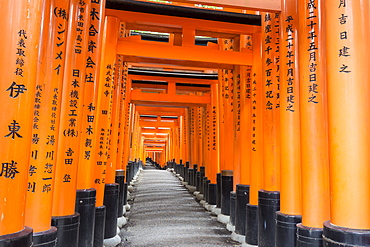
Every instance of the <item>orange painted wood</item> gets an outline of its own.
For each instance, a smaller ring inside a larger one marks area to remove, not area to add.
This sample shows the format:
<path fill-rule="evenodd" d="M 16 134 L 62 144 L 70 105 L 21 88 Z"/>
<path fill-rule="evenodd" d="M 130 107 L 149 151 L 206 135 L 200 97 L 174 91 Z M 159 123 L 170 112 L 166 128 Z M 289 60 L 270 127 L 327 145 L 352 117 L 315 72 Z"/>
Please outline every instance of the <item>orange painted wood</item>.
<path fill-rule="evenodd" d="M 231 8 L 249 9 L 263 11 L 263 10 L 274 11 L 281 11 L 281 1 L 277 0 L 266 0 L 262 1 L 258 0 L 250 0 L 246 1 L 240 0 L 176 0 L 176 2 L 191 4 L 203 4 L 213 6 L 217 6 Z"/>
<path fill-rule="evenodd" d="M 224 96 L 225 100 L 224 105 L 224 117 L 225 127 L 224 131 L 225 131 L 224 141 L 225 145 L 224 144 L 225 154 L 225 161 L 224 165 L 226 170 L 234 170 L 233 163 L 233 138 L 233 128 L 234 124 L 233 113 L 233 97 L 234 77 L 233 70 L 224 70 L 224 74 L 223 78 L 225 82 L 224 83 Z M 228 51 L 233 49 L 233 42 L 230 40 L 223 40 L 223 49 Z"/>
<path fill-rule="evenodd" d="M 111 17 L 105 17 L 104 30 L 102 40 L 102 44 L 101 65 L 99 73 L 99 79 L 97 99 L 95 130 L 97 134 L 95 137 L 96 145 L 93 156 L 94 161 L 93 176 L 93 185 L 96 190 L 96 207 L 103 206 L 104 192 L 106 181 L 106 176 L 108 167 L 107 162 L 109 155 L 109 143 L 112 111 L 113 87 L 115 79 L 116 50 L 116 46 L 118 38 L 118 33 L 120 21 L 118 19 Z"/>
<path fill-rule="evenodd" d="M 262 18 L 263 22 L 262 27 L 265 30 L 262 35 L 262 67 L 263 73 L 262 77 L 263 83 L 263 132 L 264 180 L 264 189 L 268 191 L 280 191 L 280 140 L 279 136 L 280 132 L 280 125 L 279 121 L 280 111 L 280 105 L 278 101 L 280 97 L 280 93 L 279 89 L 280 85 L 280 38 L 279 34 L 280 26 L 280 15 L 273 13 L 263 13 Z"/>
<path fill-rule="evenodd" d="M 223 70 L 219 70 L 218 75 L 218 104 L 219 116 L 218 114 L 219 124 L 219 151 L 220 167 L 220 171 L 225 170 L 225 118 L 225 86 L 224 75 Z M 222 42 L 222 40 L 218 38 L 218 42 Z"/>
<path fill-rule="evenodd" d="M 65 70 L 63 79 L 62 98 L 59 135 L 58 136 L 58 145 L 56 161 L 55 182 L 53 198 L 52 216 L 60 216 L 71 215 L 75 213 L 75 205 L 77 178 L 77 171 L 79 159 L 80 141 L 80 135 L 82 119 L 83 92 L 84 86 L 86 61 L 87 57 L 87 41 L 88 31 L 86 28 L 82 29 L 77 25 L 87 27 L 89 22 L 87 17 L 90 10 L 90 3 L 86 3 L 75 0 L 70 0 L 68 27 L 66 27 L 67 36 L 66 43 L 66 57 Z"/>
<path fill-rule="evenodd" d="M 280 97 L 281 95 L 280 110 L 281 154 L 281 178 L 280 211 L 285 214 L 297 215 L 301 215 L 302 210 L 301 199 L 301 181 L 300 126 L 299 86 L 299 75 L 298 32 L 297 34 L 298 25 L 297 0 L 284 0 L 282 5 L 281 22 L 280 24 L 282 32 L 280 49 L 281 49 L 280 59 L 281 63 L 281 74 Z"/>
<path fill-rule="evenodd" d="M 234 83 L 233 92 L 234 97 L 233 102 L 233 171 L 234 171 L 233 175 L 233 179 L 234 187 L 241 182 L 241 168 L 242 164 L 241 157 L 241 127 L 242 129 L 241 122 L 241 70 L 241 66 L 235 66 L 233 73 L 233 85 Z"/>
<path fill-rule="evenodd" d="M 242 52 L 213 50 L 196 46 L 193 47 L 157 45 L 156 43 L 150 43 L 127 41 L 119 41 L 118 46 L 117 53 L 122 55 L 134 57 L 146 57 L 150 58 L 176 60 L 195 62 L 199 62 L 211 64 L 218 64 L 241 65 L 251 65 L 252 58 L 250 54 Z"/>
<path fill-rule="evenodd" d="M 116 66 L 114 82 L 112 90 L 113 92 L 113 98 L 111 99 L 112 103 L 111 109 L 112 113 L 109 140 L 109 155 L 107 161 L 107 166 L 106 183 L 115 183 L 116 172 L 117 166 L 118 146 L 118 142 L 119 138 L 118 134 L 119 130 L 119 122 L 120 112 L 119 112 L 121 104 L 122 93 L 121 89 L 122 83 L 122 69 L 123 65 L 122 57 L 118 55 L 116 59 Z"/>
<path fill-rule="evenodd" d="M 219 105 L 219 86 L 216 84 L 211 84 L 211 103 L 210 108 L 211 106 L 210 113 L 210 140 L 211 144 L 210 161 L 210 169 L 208 177 L 212 183 L 216 183 L 216 174 L 221 172 L 220 165 L 220 127 L 219 122 L 220 118 Z"/>
<path fill-rule="evenodd" d="M 251 84 L 252 80 L 251 76 L 251 72 L 252 67 L 242 67 L 240 72 L 241 74 L 241 105 L 240 109 L 241 113 L 241 148 L 240 146 L 241 152 L 241 184 L 250 185 L 251 179 L 251 129 L 252 131 L 251 124 L 251 94 L 252 96 L 251 89 Z"/>
<path fill-rule="evenodd" d="M 310 6 L 310 1 L 304 1 L 298 5 L 300 18 L 299 23 L 299 30 L 300 48 L 299 52 L 300 62 L 300 95 L 301 117 L 301 153 L 302 157 L 301 161 L 302 167 L 302 224 L 311 227 L 322 228 L 324 222 L 330 219 L 330 204 L 329 171 L 328 128 L 327 105 L 326 55 L 326 50 L 324 20 L 324 1 L 318 0 L 314 6 Z M 317 49 L 309 51 L 311 45 L 316 45 Z M 316 24 L 311 26 L 311 21 Z"/>
<path fill-rule="evenodd" d="M 262 45 L 261 34 L 254 34 L 252 38 L 253 42 L 253 48 L 254 66 L 252 67 L 251 88 L 251 125 L 252 129 L 251 134 L 251 161 L 250 172 L 251 176 L 250 185 L 250 196 L 249 203 L 252 205 L 258 205 L 258 191 L 263 189 L 264 166 L 263 161 L 263 115 L 262 117 L 263 109 L 263 101 L 262 60 Z"/>
<path fill-rule="evenodd" d="M 131 113 L 132 107 L 130 103 L 130 92 L 131 84 L 129 79 L 128 81 L 128 70 L 127 63 L 124 63 L 123 76 L 124 84 L 125 82 L 124 89 L 125 87 L 123 102 L 122 110 L 124 114 L 122 117 L 124 121 L 122 121 L 124 126 L 123 127 L 123 148 L 122 152 L 123 156 L 122 161 L 122 166 L 126 168 L 126 164 L 128 164 L 129 155 L 130 141 L 130 134 L 129 136 Z"/>
<path fill-rule="evenodd" d="M 68 1 L 46 1 L 43 6 L 42 11 L 42 23 L 40 47 L 37 70 L 35 101 L 33 108 L 32 138 L 31 143 L 31 158 L 29 162 L 28 183 L 25 217 L 25 225 L 32 227 L 35 232 L 42 232 L 50 229 L 51 223 L 52 205 L 54 184 L 55 164 L 57 147 L 56 142 L 58 134 L 59 128 L 60 104 L 61 100 L 61 90 L 65 57 L 63 56 L 59 59 L 55 58 L 54 54 L 64 54 L 66 46 L 64 43 L 66 32 L 62 33 L 58 33 L 58 28 L 66 27 L 67 19 L 62 16 L 55 15 L 52 10 L 55 8 L 64 10 L 69 6 Z M 60 65 L 62 71 L 54 70 Z M 58 46 L 61 42 L 63 44 Z"/>
<path fill-rule="evenodd" d="M 235 35 L 245 34 L 249 34 L 253 33 L 260 32 L 261 27 L 257 26 L 245 25 L 241 24 L 221 22 L 186 18 L 186 21 L 184 18 L 171 16 L 160 15 L 141 13 L 126 11 L 107 9 L 106 11 L 106 15 L 113 16 L 118 18 L 129 26 L 133 23 L 140 25 L 149 25 L 162 27 L 169 28 L 173 29 L 174 28 L 181 33 L 184 25 L 189 28 L 192 27 L 196 29 L 196 35 L 203 35 L 198 32 L 210 32 L 231 34 Z M 172 32 L 168 28 L 166 32 Z M 209 36 L 213 37 L 212 35 Z"/>
<path fill-rule="evenodd" d="M 208 95 L 199 96 L 195 95 L 189 95 L 165 94 L 145 93 L 137 91 L 138 90 L 132 90 L 130 98 L 132 103 L 149 102 L 153 101 L 154 102 L 160 102 L 165 103 L 169 102 L 174 103 L 179 103 L 183 105 L 186 104 L 188 105 L 195 104 L 205 105 L 210 103 L 210 96 Z"/>
<path fill-rule="evenodd" d="M 77 189 L 88 189 L 93 187 L 94 180 L 93 178 L 94 154 L 97 143 L 96 142 L 97 131 L 95 129 L 95 124 L 97 117 L 97 109 L 96 111 L 98 97 L 99 71 L 101 60 L 102 40 L 105 16 L 104 12 L 105 10 L 105 1 L 92 1 L 91 6 L 93 15 L 89 15 L 90 26 L 96 31 L 89 32 L 88 37 L 86 65 L 85 71 L 86 76 L 82 83 L 84 84 L 83 100 L 82 115 L 83 113 L 82 122 L 81 141 L 80 150 L 81 154 L 79 160 L 78 170 Z"/>
<path fill-rule="evenodd" d="M 369 1 L 355 1 L 325 2 L 326 33 L 327 41 L 327 57 L 329 132 L 330 170 L 331 222 L 339 226 L 360 229 L 370 229 L 370 200 L 369 196 L 370 190 L 370 180 L 368 176 L 370 172 L 370 153 L 368 152 L 370 143 L 370 116 L 367 112 L 370 98 L 369 69 L 369 31 L 365 24 L 369 19 Z"/>
<path fill-rule="evenodd" d="M 3 23 L 2 32 L 4 34 L 0 40 L 2 51 L 0 55 L 0 76 L 1 80 L 0 87 L 1 104 L 3 109 L 0 114 L 0 119 L 1 133 L 0 138 L 1 142 L 0 157 L 1 161 L 0 180 L 0 210 L 1 214 L 0 223 L 0 235 L 15 233 L 24 229 L 24 217 L 27 188 L 27 179 L 29 171 L 29 165 L 33 110 L 35 95 L 36 73 L 38 54 L 38 47 L 40 40 L 40 33 L 42 1 L 34 1 L 30 2 L 21 0 L 19 1 L 3 1 L 0 5 L 2 9 L 3 13 L 0 17 L 1 23 Z"/>

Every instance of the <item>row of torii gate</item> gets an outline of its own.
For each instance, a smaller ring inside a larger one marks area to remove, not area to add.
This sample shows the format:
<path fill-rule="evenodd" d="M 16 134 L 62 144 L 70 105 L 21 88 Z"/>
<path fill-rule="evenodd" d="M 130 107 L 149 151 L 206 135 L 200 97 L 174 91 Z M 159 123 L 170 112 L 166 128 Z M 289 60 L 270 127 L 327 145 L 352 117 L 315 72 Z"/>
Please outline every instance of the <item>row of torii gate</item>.
<path fill-rule="evenodd" d="M 217 183 L 216 175 L 222 171 L 232 170 L 234 184 L 250 185 L 249 206 L 256 208 L 254 217 L 259 218 L 257 242 L 249 243 L 261 246 L 370 246 L 370 154 L 370 118 L 367 112 L 370 101 L 368 27 L 370 6 L 368 1 L 354 0 L 290 0 L 238 1 L 182 0 L 172 3 L 165 1 L 150 2 L 125 0 L 18 0 L 0 2 L 3 12 L 0 17 L 3 24 L 0 42 L 0 88 L 2 110 L 0 114 L 1 143 L 0 198 L 0 246 L 100 246 L 92 237 L 86 243 L 78 242 L 78 222 L 84 223 L 76 212 L 76 192 L 93 197 L 95 208 L 104 208 L 105 201 L 116 187 L 116 179 L 129 162 L 151 158 L 162 166 L 168 161 L 187 161 L 204 167 L 210 183 Z M 76 239 L 67 236 L 71 227 L 77 232 Z M 147 36 L 145 31 L 169 34 Z M 196 43 L 202 39 L 210 42 L 202 46 Z M 140 30 L 139 35 L 130 35 L 132 30 Z M 267 207 L 258 207 L 263 200 Z M 303 242 L 296 242 L 297 235 Z"/>

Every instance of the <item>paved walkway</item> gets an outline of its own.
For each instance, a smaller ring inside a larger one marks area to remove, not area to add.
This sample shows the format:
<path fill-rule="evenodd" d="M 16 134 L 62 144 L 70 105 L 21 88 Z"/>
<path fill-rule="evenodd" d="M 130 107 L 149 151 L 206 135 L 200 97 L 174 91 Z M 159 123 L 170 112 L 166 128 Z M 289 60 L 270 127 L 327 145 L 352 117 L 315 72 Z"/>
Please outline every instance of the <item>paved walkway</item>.
<path fill-rule="evenodd" d="M 215 216 L 213 216 L 198 203 L 193 198 L 179 180 L 171 173 L 167 171 L 146 167 L 146 169 L 140 173 L 139 178 L 133 193 L 134 198 L 131 209 L 128 214 L 128 224 L 122 229 L 120 234 L 123 241 L 120 246 L 133 246 L 138 247 L 142 246 L 155 247 L 192 246 L 196 247 L 201 246 L 240 246 L 230 239 L 230 233 L 226 230 L 224 225 L 218 222 Z"/>

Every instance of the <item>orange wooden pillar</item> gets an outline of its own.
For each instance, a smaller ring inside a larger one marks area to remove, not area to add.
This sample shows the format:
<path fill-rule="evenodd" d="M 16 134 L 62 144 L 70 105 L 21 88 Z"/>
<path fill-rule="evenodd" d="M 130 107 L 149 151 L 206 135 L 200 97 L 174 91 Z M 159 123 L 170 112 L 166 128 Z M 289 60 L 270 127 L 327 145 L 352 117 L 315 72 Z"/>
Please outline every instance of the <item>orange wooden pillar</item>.
<path fill-rule="evenodd" d="M 204 148 L 203 141 L 204 137 L 203 136 L 204 134 L 203 121 L 204 123 L 203 107 L 197 107 L 196 110 L 196 121 L 197 129 L 196 127 L 197 133 L 196 137 L 198 145 L 198 165 L 200 166 L 204 166 Z"/>
<path fill-rule="evenodd" d="M 1 97 L 3 110 L 0 114 L 1 138 L 1 145 L 0 156 L 1 160 L 0 181 L 0 210 L 1 214 L 0 223 L 0 245 L 25 246 L 32 246 L 32 229 L 25 226 L 25 219 L 24 215 L 27 189 L 27 179 L 29 171 L 29 153 L 30 149 L 33 111 L 38 55 L 38 47 L 40 39 L 42 1 L 36 1 L 30 2 L 26 1 L 18 1 L 14 2 L 6 1 L 1 4 L 3 13 L 0 18 L 4 25 L 2 29 L 3 35 L 0 41 L 2 51 L 0 56 L 1 84 Z"/>
<path fill-rule="evenodd" d="M 59 129 L 59 123 L 61 92 L 64 68 L 64 56 L 57 59 L 52 54 L 64 54 L 66 46 L 65 41 L 66 32 L 58 33 L 58 26 L 62 29 L 66 27 L 67 20 L 66 16 L 56 15 L 51 11 L 54 7 L 62 9 L 68 8 L 68 0 L 66 3 L 56 2 L 54 6 L 51 1 L 46 1 L 43 6 L 42 13 L 42 21 L 41 38 L 39 56 L 39 61 L 41 61 L 37 67 L 37 77 L 35 98 L 33 114 L 32 132 L 32 136 L 28 178 L 28 186 L 25 216 L 25 225 L 32 227 L 34 231 L 33 241 L 36 246 L 51 242 L 55 244 L 57 228 L 51 226 L 52 201 L 53 197 L 56 149 L 56 141 Z M 61 70 L 53 70 L 59 66 Z"/>
<path fill-rule="evenodd" d="M 123 130 L 123 139 L 122 139 L 124 147 L 123 148 L 123 158 L 122 162 L 124 168 L 127 164 L 129 159 L 130 151 L 130 125 L 132 117 L 131 118 L 131 113 L 133 106 L 130 102 L 130 96 L 131 84 L 129 79 L 128 81 L 128 70 L 127 63 L 125 63 L 124 66 L 123 73 L 124 81 L 126 82 L 123 87 L 124 89 L 124 96 L 123 101 L 124 107 L 122 107 L 122 112 L 124 113 L 123 118 L 124 129 Z"/>
<path fill-rule="evenodd" d="M 188 161 L 187 152 L 187 144 L 188 140 L 187 135 L 188 131 L 187 130 L 187 125 L 185 115 L 181 115 L 183 116 L 179 116 L 180 134 L 180 157 L 184 162 Z"/>
<path fill-rule="evenodd" d="M 207 104 L 207 105 L 205 108 L 205 139 L 204 143 L 205 151 L 205 168 L 206 166 L 205 174 L 205 178 L 206 176 L 208 181 L 212 164 L 211 163 L 211 135 L 210 131 L 211 127 L 211 104 Z"/>
<path fill-rule="evenodd" d="M 298 34 L 298 23 L 297 0 L 282 0 L 281 26 L 282 38 L 281 45 L 281 92 L 280 112 L 281 150 L 281 188 L 280 211 L 276 216 L 277 223 L 276 234 L 276 246 L 295 246 L 296 242 L 296 224 L 301 222 L 302 205 L 301 204 L 301 172 L 300 127 L 299 85 Z"/>
<path fill-rule="evenodd" d="M 258 240 L 261 245 L 274 246 L 275 242 L 275 217 L 276 213 L 279 209 L 280 185 L 280 162 L 279 123 L 279 105 L 277 102 L 279 95 L 279 46 L 279 15 L 268 13 L 262 13 L 262 35 L 261 40 L 262 60 L 261 95 L 262 93 L 261 112 L 263 121 L 262 126 L 262 132 L 256 132 L 262 135 L 262 152 L 260 153 L 263 164 L 263 174 L 262 187 L 258 194 L 258 214 L 261 219 L 258 224 Z M 257 208 L 252 206 L 247 208 L 252 212 Z M 258 46 L 253 39 L 253 47 Z M 256 245 L 256 240 L 250 242 Z M 252 158 L 252 166 L 255 165 Z M 252 101 L 252 110 L 254 107 Z M 252 172 L 251 176 L 254 176 Z"/>
<path fill-rule="evenodd" d="M 192 168 L 194 164 L 198 164 L 197 146 L 196 137 L 196 120 L 197 118 L 195 114 L 195 107 L 189 107 L 189 116 L 190 128 L 189 126 L 190 132 L 190 142 L 189 151 L 191 155 L 191 166 Z"/>
<path fill-rule="evenodd" d="M 316 1 L 314 5 L 307 1 L 299 2 L 299 22 L 299 34 L 300 44 L 299 48 L 300 66 L 300 96 L 301 118 L 301 151 L 302 157 L 301 161 L 302 169 L 302 224 L 299 224 L 297 234 L 298 240 L 298 246 L 305 244 L 314 244 L 321 247 L 323 222 L 330 220 L 329 167 L 328 132 L 327 106 L 326 63 L 325 50 L 326 50 L 324 25 L 323 20 L 323 1 Z M 311 46 L 315 46 L 316 49 L 309 50 Z"/>
<path fill-rule="evenodd" d="M 102 244 L 103 238 L 101 237 L 103 230 L 99 223 L 102 214 L 105 210 L 105 207 L 95 207 L 96 190 L 94 187 L 93 172 L 94 174 L 94 154 L 97 147 L 96 138 L 98 134 L 96 129 L 97 111 L 98 86 L 100 82 L 99 76 L 101 53 L 102 34 L 104 25 L 104 19 L 105 3 L 101 1 L 91 1 L 91 10 L 88 16 L 89 24 L 87 47 L 87 55 L 85 63 L 85 79 L 80 83 L 84 84 L 82 112 L 82 119 L 80 137 L 80 151 L 77 178 L 76 210 L 80 215 L 79 240 L 79 245 L 97 245 Z"/>
<path fill-rule="evenodd" d="M 241 158 L 241 101 L 241 66 L 234 66 L 233 77 L 233 96 L 234 94 L 233 101 L 233 158 L 233 168 L 234 174 L 233 179 L 233 183 L 234 189 L 238 183 L 240 185 L 241 175 L 241 165 L 242 167 Z M 240 44 L 234 44 L 236 46 L 240 46 Z M 240 42 L 234 42 L 236 43 L 241 43 Z"/>
<path fill-rule="evenodd" d="M 99 70 L 100 68 L 102 35 L 104 24 L 104 12 L 105 4 L 95 1 L 91 3 L 92 13 L 89 17 L 90 21 L 90 25 L 94 31 L 89 31 L 88 38 L 88 43 L 86 63 L 86 67 L 85 71 L 86 75 L 83 82 L 84 86 L 83 99 L 83 111 L 80 152 L 83 154 L 80 156 L 78 170 L 77 190 L 82 190 L 91 189 L 93 186 L 93 173 L 94 153 L 96 146 L 96 142 L 95 140 L 97 133 L 95 128 L 97 116 L 97 112 L 98 86 L 100 82 L 99 79 Z"/>
<path fill-rule="evenodd" d="M 105 16 L 104 31 L 102 39 L 102 43 L 101 64 L 99 73 L 98 96 L 96 109 L 97 113 L 96 125 L 95 130 L 97 134 L 95 138 L 97 144 L 94 154 L 94 162 L 95 166 L 93 175 L 94 187 L 96 190 L 96 207 L 106 206 L 106 214 L 104 234 L 104 239 L 112 238 L 116 236 L 118 208 L 118 204 L 114 204 L 118 201 L 118 194 L 119 186 L 116 184 L 114 179 L 107 183 L 108 157 L 110 156 L 109 143 L 111 133 L 112 107 L 114 90 L 116 63 L 117 55 L 116 50 L 120 25 L 120 20 L 114 17 Z"/>
<path fill-rule="evenodd" d="M 83 93 L 85 76 L 85 70 L 87 54 L 87 41 L 88 29 L 82 27 L 87 27 L 89 22 L 88 15 L 90 8 L 90 3 L 86 3 L 81 1 L 72 0 L 69 7 L 70 11 L 68 22 L 68 28 L 59 32 L 68 31 L 66 43 L 67 46 L 65 56 L 66 61 L 63 81 L 62 98 L 59 135 L 58 136 L 54 192 L 52 214 L 53 215 L 52 224 L 58 228 L 58 239 L 57 246 L 67 246 L 65 245 L 77 246 L 78 242 L 79 218 L 79 214 L 75 212 L 75 206 L 77 178 L 77 171 L 79 160 L 80 140 L 80 136 L 82 117 Z"/>
<path fill-rule="evenodd" d="M 207 176 L 212 184 L 216 184 L 216 174 L 220 172 L 220 154 L 219 150 L 220 150 L 219 138 L 220 134 L 219 125 L 219 117 L 220 119 L 219 112 L 219 93 L 217 84 L 211 84 L 211 103 L 210 107 L 211 107 L 209 115 L 210 119 L 210 130 L 209 128 L 210 136 L 211 147 L 210 156 L 210 165 L 208 171 Z"/>
<path fill-rule="evenodd" d="M 241 184 L 250 185 L 251 173 L 250 167 L 251 165 L 251 140 L 250 142 L 251 134 L 251 78 L 251 71 L 252 67 L 248 66 L 249 67 L 242 68 L 240 72 L 241 74 L 241 105 L 240 109 L 241 113 L 241 134 L 240 132 L 241 138 L 241 145 L 240 149 L 241 153 L 241 164 L 242 162 L 240 173 L 241 171 L 241 176 L 240 180 Z"/>
<path fill-rule="evenodd" d="M 225 89 L 224 82 L 225 84 L 224 77 L 224 70 L 219 70 L 218 73 L 218 85 L 217 87 L 218 91 L 218 96 L 217 94 L 218 100 L 218 108 L 219 112 L 218 116 L 219 128 L 219 148 L 220 172 L 224 169 L 225 165 L 225 148 L 224 150 L 225 141 L 224 143 L 225 137 L 225 116 L 224 112 L 225 98 Z M 223 40 L 219 38 L 218 42 L 223 42 Z"/>
<path fill-rule="evenodd" d="M 263 242 L 266 235 L 259 227 L 256 223 L 257 222 L 257 211 L 261 210 L 259 203 L 259 192 L 263 187 L 263 159 L 262 112 L 263 105 L 262 98 L 263 100 L 262 81 L 262 61 L 261 38 L 261 34 L 253 34 L 252 40 L 253 44 L 253 65 L 251 73 L 251 79 L 250 86 L 247 80 L 247 88 L 250 87 L 251 91 L 247 93 L 247 97 L 251 97 L 251 126 L 251 137 L 248 138 L 251 144 L 250 187 L 250 195 L 249 204 L 247 205 L 246 238 L 246 243 L 253 245 L 256 245 Z M 268 225 L 269 221 L 264 221 L 266 223 L 266 227 L 272 227 Z"/>
<path fill-rule="evenodd" d="M 184 113 L 183 120 L 184 118 L 184 151 L 186 155 L 186 161 L 190 163 L 191 159 L 190 146 L 190 119 L 189 108 L 185 108 Z"/>
<path fill-rule="evenodd" d="M 225 102 L 224 109 L 225 135 L 224 139 L 225 145 L 224 147 L 225 151 L 225 161 L 224 165 L 225 165 L 224 169 L 229 170 L 234 170 L 233 161 L 233 153 L 234 155 L 233 146 L 233 127 L 234 123 L 233 118 L 233 97 L 234 77 L 233 70 L 225 70 L 225 74 L 224 78 L 225 82 Z M 233 47 L 231 41 L 228 41 L 226 49 L 229 50 Z"/>
<path fill-rule="evenodd" d="M 325 2 L 325 10 L 327 45 L 327 56 L 329 132 L 330 172 L 331 218 L 324 225 L 324 244 L 335 246 L 361 246 L 368 245 L 370 238 L 370 200 L 369 196 L 370 190 L 370 181 L 368 175 L 370 171 L 369 161 L 370 157 L 369 151 L 370 141 L 370 116 L 367 112 L 370 99 L 369 68 L 369 48 L 368 43 L 369 31 L 365 24 L 369 19 L 369 1 L 364 1 L 347 1 Z"/>
<path fill-rule="evenodd" d="M 107 161 L 107 166 L 106 183 L 115 183 L 116 179 L 116 175 L 117 163 L 116 164 L 118 153 L 118 133 L 119 111 L 121 102 L 120 100 L 122 96 L 121 88 L 122 84 L 121 80 L 122 78 L 122 56 L 117 55 L 116 62 L 116 68 L 115 72 L 114 83 L 111 91 L 113 93 L 111 101 L 112 101 L 111 106 L 111 122 L 109 140 L 109 153 Z"/>
<path fill-rule="evenodd" d="M 117 165 L 117 169 L 121 169 L 121 170 L 126 168 L 127 160 L 125 160 L 125 152 L 124 154 L 126 144 L 127 144 L 125 139 L 127 131 L 125 130 L 129 127 L 127 127 L 127 124 L 129 120 L 129 109 L 130 109 L 127 97 L 128 93 L 127 92 L 128 79 L 127 81 L 128 72 L 127 63 L 123 61 L 123 65 L 121 77 L 121 84 L 122 82 L 121 88 L 120 107 L 118 111 L 119 111 L 119 118 L 120 118 L 118 134 L 117 133 L 118 139 L 118 149 L 117 162 L 116 160 Z"/>

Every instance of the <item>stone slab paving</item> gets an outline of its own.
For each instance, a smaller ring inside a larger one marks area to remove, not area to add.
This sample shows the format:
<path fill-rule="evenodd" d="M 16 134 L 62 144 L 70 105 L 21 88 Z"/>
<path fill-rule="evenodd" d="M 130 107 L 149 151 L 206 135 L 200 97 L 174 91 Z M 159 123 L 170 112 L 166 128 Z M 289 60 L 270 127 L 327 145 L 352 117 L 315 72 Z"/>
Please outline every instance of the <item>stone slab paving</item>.
<path fill-rule="evenodd" d="M 230 232 L 225 229 L 225 225 L 217 222 L 217 218 L 213 216 L 200 205 L 172 173 L 164 170 L 151 169 L 147 166 L 140 174 L 136 185 L 132 194 L 134 198 L 131 202 L 131 210 L 127 213 L 128 223 L 121 231 L 122 244 L 118 246 L 131 247 L 138 247 L 142 246 L 151 247 L 168 247 L 179 246 L 196 247 L 201 246 L 205 247 L 218 246 L 242 246 L 238 243 L 234 242 L 230 239 Z"/>

